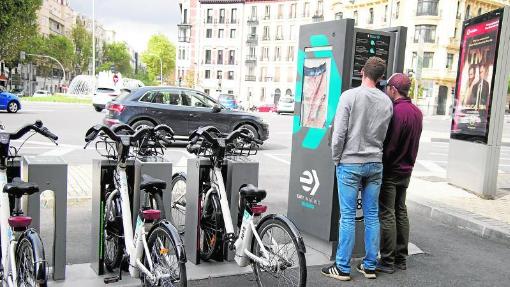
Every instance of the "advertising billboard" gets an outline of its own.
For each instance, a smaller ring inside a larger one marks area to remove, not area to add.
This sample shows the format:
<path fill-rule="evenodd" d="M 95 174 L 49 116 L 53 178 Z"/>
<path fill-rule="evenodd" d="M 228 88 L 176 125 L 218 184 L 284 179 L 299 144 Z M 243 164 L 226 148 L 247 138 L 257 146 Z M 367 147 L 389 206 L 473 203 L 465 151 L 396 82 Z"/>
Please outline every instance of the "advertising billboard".
<path fill-rule="evenodd" d="M 493 97 L 494 79 L 496 68 L 502 13 L 501 9 L 467 21 L 464 25 L 459 60 L 459 64 L 454 102 L 454 113 L 451 128 L 451 138 L 473 142 L 483 143 L 487 143 L 489 130 L 491 105 Z"/>
<path fill-rule="evenodd" d="M 303 90 L 302 113 L 302 126 L 312 128 L 325 128 L 326 122 L 328 103 L 328 95 L 330 68 L 331 58 L 310 58 L 304 60 L 303 77 Z"/>

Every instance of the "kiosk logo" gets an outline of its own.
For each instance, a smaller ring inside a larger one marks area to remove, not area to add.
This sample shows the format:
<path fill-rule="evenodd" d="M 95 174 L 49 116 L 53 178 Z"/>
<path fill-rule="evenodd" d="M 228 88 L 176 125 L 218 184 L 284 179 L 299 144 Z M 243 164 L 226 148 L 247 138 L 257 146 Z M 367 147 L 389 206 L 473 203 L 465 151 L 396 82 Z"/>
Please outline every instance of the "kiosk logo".
<path fill-rule="evenodd" d="M 300 182 L 302 183 L 302 187 L 305 192 L 310 193 L 311 197 L 315 195 L 320 185 L 316 170 L 305 170 L 300 178 Z"/>

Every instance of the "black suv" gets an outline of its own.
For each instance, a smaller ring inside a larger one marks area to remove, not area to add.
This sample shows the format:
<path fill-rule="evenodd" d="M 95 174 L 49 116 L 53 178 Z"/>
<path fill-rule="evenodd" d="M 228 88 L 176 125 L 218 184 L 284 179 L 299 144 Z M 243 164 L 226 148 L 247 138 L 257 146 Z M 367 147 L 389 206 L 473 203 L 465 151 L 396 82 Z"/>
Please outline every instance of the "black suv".
<path fill-rule="evenodd" d="M 119 123 L 126 123 L 135 128 L 142 125 L 153 126 L 160 124 L 165 124 L 171 127 L 177 136 L 187 137 L 196 129 L 201 126 L 214 125 L 223 132 L 230 132 L 240 127 L 244 127 L 248 129 L 258 138 L 263 141 L 268 139 L 268 125 L 259 117 L 249 113 L 226 109 L 213 99 L 201 92 L 191 89 L 179 87 L 161 87 L 143 87 L 135 90 L 128 94 L 122 95 L 107 104 L 106 108 L 108 112 L 103 120 L 106 125 L 110 126 Z"/>

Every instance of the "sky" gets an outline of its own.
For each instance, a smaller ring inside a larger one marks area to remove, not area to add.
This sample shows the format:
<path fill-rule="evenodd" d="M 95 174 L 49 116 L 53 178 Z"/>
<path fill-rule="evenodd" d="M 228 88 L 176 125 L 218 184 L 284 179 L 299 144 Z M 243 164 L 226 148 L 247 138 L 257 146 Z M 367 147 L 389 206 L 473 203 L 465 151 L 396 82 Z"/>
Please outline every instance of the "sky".
<path fill-rule="evenodd" d="M 105 28 L 116 32 L 116 41 L 124 41 L 136 51 L 141 52 L 145 50 L 147 42 L 151 35 L 161 33 L 165 35 L 175 44 L 177 43 L 177 25 L 180 20 L 180 14 L 177 0 L 95 0 L 95 12 L 96 20 L 100 22 Z M 92 0 L 70 0 L 70 6 L 77 12 L 91 18 L 92 14 Z"/>

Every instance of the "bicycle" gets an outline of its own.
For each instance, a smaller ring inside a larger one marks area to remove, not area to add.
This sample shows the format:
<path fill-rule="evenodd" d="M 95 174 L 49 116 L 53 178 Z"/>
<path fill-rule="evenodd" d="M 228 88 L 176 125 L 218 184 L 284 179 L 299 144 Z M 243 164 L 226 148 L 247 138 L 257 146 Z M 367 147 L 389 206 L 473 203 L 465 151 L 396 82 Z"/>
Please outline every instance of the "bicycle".
<path fill-rule="evenodd" d="M 24 143 L 37 132 L 56 143 L 58 137 L 52 133 L 43 125 L 41 121 L 37 121 L 33 124 L 27 125 L 15 133 L 8 133 L 0 125 L 0 190 L 4 191 L 0 195 L 1 214 L 0 218 L 1 234 L 1 249 L 2 259 L 0 269 L 0 276 L 4 286 L 47 286 L 47 263 L 45 257 L 44 246 L 40 237 L 36 230 L 29 227 L 33 218 L 24 215 L 21 206 L 21 197 L 25 195 L 29 196 L 39 192 L 39 187 L 35 184 L 23 181 L 19 178 L 14 178 L 11 183 L 8 183 L 7 172 L 8 161 L 17 157 L 20 150 Z M 31 131 L 35 132 L 24 141 L 18 149 L 9 145 L 12 140 L 18 140 Z M 10 197 L 14 197 L 14 207 L 11 211 Z"/>
<path fill-rule="evenodd" d="M 108 154 L 103 154 L 106 158 L 116 160 L 116 168 L 114 172 L 113 182 L 107 189 L 104 216 L 105 266 L 110 272 L 119 267 L 119 275 L 104 279 L 105 284 L 117 282 L 122 279 L 122 267 L 128 262 L 130 277 L 139 278 L 144 286 L 187 286 L 185 263 L 186 259 L 184 247 L 178 232 L 172 224 L 164 219 L 164 210 L 161 191 L 167 187 L 164 181 L 143 174 L 140 189 L 145 190 L 145 199 L 142 203 L 138 213 L 134 234 L 130 207 L 129 186 L 126 172 L 127 160 L 140 154 L 132 154 L 131 149 L 144 154 L 152 148 L 158 148 L 158 142 L 172 143 L 167 137 L 173 138 L 173 131 L 168 126 L 160 125 L 153 128 L 144 126 L 136 131 L 125 125 L 114 126 L 111 129 L 103 125 L 97 125 L 88 130 L 85 137 L 86 147 L 99 136 L 103 141 L 96 141 L 96 151 L 100 142 L 105 144 Z"/>
<path fill-rule="evenodd" d="M 234 258 L 238 265 L 242 267 L 252 265 L 258 286 L 278 286 L 282 284 L 293 286 L 306 286 L 307 273 L 305 256 L 306 250 L 302 237 L 298 229 L 289 219 L 282 215 L 271 214 L 261 217 L 268 207 L 260 204 L 266 196 L 266 192 L 250 184 L 244 185 L 240 188 L 239 213 L 237 225 L 239 232 L 235 234 L 229 207 L 221 168 L 226 158 L 234 156 L 247 156 L 256 154 L 261 141 L 253 137 L 248 129 L 238 129 L 229 134 L 221 134 L 217 128 L 210 126 L 198 129 L 191 134 L 187 151 L 196 155 L 208 157 L 212 164 L 208 174 L 203 180 L 204 186 L 200 193 L 200 257 L 205 261 L 209 260 L 222 244 L 235 252 Z"/>

